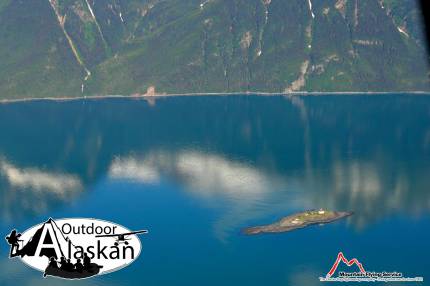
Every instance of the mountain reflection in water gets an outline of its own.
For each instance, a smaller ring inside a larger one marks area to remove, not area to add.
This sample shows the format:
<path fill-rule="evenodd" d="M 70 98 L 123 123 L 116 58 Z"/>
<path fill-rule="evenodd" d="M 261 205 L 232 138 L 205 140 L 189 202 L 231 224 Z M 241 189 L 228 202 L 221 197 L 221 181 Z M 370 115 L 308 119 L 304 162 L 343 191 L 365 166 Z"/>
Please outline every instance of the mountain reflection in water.
<path fill-rule="evenodd" d="M 128 180 L 141 185 L 157 185 L 166 180 L 179 185 L 184 190 L 203 201 L 210 207 L 212 199 L 226 201 L 224 213 L 213 223 L 215 231 L 221 239 L 251 220 L 303 209 L 324 207 L 331 209 L 356 211 L 350 222 L 360 228 L 389 214 L 402 213 L 413 215 L 428 212 L 430 205 L 430 194 L 427 190 L 430 168 L 430 97 L 392 95 L 385 96 L 277 97 L 259 97 L 255 96 L 225 97 L 166 98 L 157 100 L 151 105 L 143 100 L 85 100 L 65 102 L 42 101 L 0 105 L 0 191 L 2 219 L 6 221 L 13 217 L 29 217 L 35 214 L 46 214 L 77 199 L 100 180 Z"/>

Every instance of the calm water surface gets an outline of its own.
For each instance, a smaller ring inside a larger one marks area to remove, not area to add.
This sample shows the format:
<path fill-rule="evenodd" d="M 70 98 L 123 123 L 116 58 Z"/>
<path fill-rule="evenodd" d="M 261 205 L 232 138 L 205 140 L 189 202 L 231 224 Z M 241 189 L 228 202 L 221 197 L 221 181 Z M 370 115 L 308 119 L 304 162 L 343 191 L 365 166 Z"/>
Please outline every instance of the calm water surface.
<path fill-rule="evenodd" d="M 430 254 L 430 96 L 388 95 L 384 96 L 327 96 L 292 98 L 247 96 L 225 97 L 182 97 L 158 99 L 153 101 L 122 99 L 51 102 L 46 101 L 0 104 L 0 233 L 5 235 L 14 227 L 21 231 L 50 217 L 91 217 L 113 221 L 132 229 L 148 228 L 151 234 L 141 237 L 144 252 L 132 265 L 118 272 L 78 282 L 70 282 L 52 278 L 42 279 L 41 274 L 17 260 L 8 260 L 8 244 L 0 243 L 0 285 L 216 285 L 320 285 L 318 277 L 326 275 L 340 250 L 349 258 L 356 257 L 368 271 L 399 271 L 410 277 L 423 276 L 426 284 L 430 274 L 427 260 Z M 356 211 L 354 217 L 328 225 L 311 227 L 290 233 L 245 237 L 240 231 L 243 227 L 271 222 L 294 212 L 315 208 Z"/>

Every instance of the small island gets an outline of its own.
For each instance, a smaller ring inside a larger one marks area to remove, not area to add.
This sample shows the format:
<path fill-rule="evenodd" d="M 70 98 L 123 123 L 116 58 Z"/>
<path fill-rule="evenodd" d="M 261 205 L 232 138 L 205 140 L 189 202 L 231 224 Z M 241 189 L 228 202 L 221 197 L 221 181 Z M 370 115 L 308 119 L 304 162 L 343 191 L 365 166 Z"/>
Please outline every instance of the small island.
<path fill-rule="evenodd" d="M 306 227 L 311 225 L 320 224 L 324 224 L 332 222 L 349 216 L 353 214 L 353 212 L 339 212 L 320 209 L 318 210 L 311 210 L 298 213 L 282 218 L 281 220 L 272 224 L 260 226 L 245 228 L 244 231 L 245 234 L 251 235 L 263 233 L 275 233 L 286 232 Z"/>

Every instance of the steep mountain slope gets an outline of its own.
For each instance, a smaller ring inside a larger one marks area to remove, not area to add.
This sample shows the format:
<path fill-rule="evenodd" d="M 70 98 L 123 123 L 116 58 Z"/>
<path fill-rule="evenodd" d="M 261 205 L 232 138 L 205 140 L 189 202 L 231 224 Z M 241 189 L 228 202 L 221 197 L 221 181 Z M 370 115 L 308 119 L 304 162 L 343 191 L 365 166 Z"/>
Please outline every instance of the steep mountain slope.
<path fill-rule="evenodd" d="M 0 97 L 11 96 L 23 96 L 27 97 L 51 94 L 60 96 L 63 90 L 71 91 L 79 88 L 83 72 L 75 63 L 72 54 L 66 43 L 67 41 L 63 36 L 60 27 L 55 24 L 55 19 L 52 14 L 48 1 L 9 1 L 1 0 L 0 11 Z"/>
<path fill-rule="evenodd" d="M 429 90 L 428 61 L 418 3 L 404 0 L 141 0 L 0 0 L 0 96 L 4 98 L 52 96 L 72 96 L 102 94 L 142 94 L 152 85 L 161 93 L 250 91 L 287 92 L 300 90 L 315 91 L 360 91 Z"/>

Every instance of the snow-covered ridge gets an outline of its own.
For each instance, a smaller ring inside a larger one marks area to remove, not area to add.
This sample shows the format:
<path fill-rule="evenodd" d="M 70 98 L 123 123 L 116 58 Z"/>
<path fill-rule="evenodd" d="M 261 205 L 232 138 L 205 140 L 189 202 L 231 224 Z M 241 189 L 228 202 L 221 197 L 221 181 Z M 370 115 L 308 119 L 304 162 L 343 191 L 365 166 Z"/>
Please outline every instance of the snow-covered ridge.
<path fill-rule="evenodd" d="M 314 17 L 315 19 L 315 15 L 312 8 L 312 4 L 311 0 L 308 0 L 309 8 L 313 19 Z"/>

